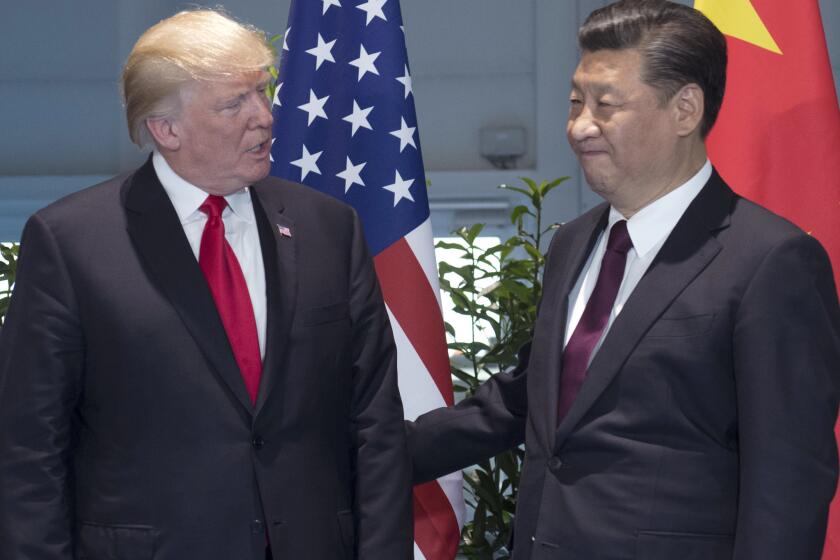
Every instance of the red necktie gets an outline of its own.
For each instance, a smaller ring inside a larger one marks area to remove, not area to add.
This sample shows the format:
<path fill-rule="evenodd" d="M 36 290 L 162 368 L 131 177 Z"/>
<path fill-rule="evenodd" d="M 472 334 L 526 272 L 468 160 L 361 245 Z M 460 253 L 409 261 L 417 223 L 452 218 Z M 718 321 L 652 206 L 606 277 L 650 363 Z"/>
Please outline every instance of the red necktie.
<path fill-rule="evenodd" d="M 207 281 L 252 403 L 256 403 L 262 365 L 256 324 L 252 304 L 245 279 L 235 254 L 225 238 L 225 227 L 221 216 L 228 203 L 223 197 L 210 194 L 200 208 L 208 217 L 202 236 L 199 255 L 199 265 Z"/>
<path fill-rule="evenodd" d="M 568 412 L 584 381 L 592 352 L 607 325 L 624 273 L 627 253 L 632 246 L 625 219 L 615 223 L 610 232 L 606 251 L 602 260 L 598 278 L 594 289 L 587 303 L 584 311 L 563 353 L 558 410 L 558 424 Z"/>

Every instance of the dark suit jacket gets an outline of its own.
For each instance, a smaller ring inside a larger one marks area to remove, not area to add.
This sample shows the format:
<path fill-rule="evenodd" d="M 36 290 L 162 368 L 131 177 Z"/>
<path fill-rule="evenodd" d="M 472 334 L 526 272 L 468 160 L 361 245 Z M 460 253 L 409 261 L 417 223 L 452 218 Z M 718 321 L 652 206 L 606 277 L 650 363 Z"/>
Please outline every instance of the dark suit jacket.
<path fill-rule="evenodd" d="M 358 220 L 351 208 L 301 185 L 268 177 L 251 188 L 267 276 L 267 345 L 258 403 L 252 408 L 208 288 L 174 210 L 149 161 L 135 173 L 79 192 L 36 213 L 25 226 L 16 288 L 0 343 L 0 558 L 5 560 L 110 559 L 129 560 L 264 559 L 267 532 L 276 559 L 411 558 L 412 549 L 410 474 L 396 376 L 396 355 L 386 312 Z M 292 237 L 281 235 L 277 226 L 289 227 Z"/>
<path fill-rule="evenodd" d="M 737 196 L 714 174 L 679 222 L 613 324 L 568 415 L 556 426 L 559 379 L 569 293 L 607 220 L 608 208 L 603 204 L 558 230 L 548 251 L 543 295 L 529 356 L 512 375 L 501 374 L 483 386 L 478 395 L 453 409 L 430 412 L 409 429 L 417 481 L 463 466 L 525 440 L 526 459 L 520 482 L 515 529 L 514 559 L 818 560 L 822 546 L 828 509 L 837 481 L 837 455 L 833 430 L 837 412 L 840 365 L 840 312 L 829 261 L 819 243 L 783 219 Z"/>

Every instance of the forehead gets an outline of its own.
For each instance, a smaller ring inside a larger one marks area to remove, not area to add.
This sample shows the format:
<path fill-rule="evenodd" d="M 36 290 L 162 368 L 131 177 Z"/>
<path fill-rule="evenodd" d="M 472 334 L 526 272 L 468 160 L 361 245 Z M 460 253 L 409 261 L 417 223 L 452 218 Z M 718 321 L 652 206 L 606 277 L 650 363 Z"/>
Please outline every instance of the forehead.
<path fill-rule="evenodd" d="M 641 85 L 641 76 L 643 60 L 641 53 L 636 49 L 584 51 L 572 79 L 572 87 L 580 89 L 622 89 L 630 85 L 637 84 Z"/>

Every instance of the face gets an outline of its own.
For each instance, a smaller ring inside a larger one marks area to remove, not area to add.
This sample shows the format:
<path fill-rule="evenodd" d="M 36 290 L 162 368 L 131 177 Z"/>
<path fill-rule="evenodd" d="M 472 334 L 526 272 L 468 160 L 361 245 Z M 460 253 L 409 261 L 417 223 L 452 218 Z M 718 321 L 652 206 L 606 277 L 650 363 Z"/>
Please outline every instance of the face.
<path fill-rule="evenodd" d="M 182 109 L 172 123 L 172 129 L 177 138 L 177 148 L 170 154 L 173 167 L 182 177 L 211 194 L 227 195 L 265 177 L 270 170 L 271 127 L 273 120 L 266 91 L 271 76 L 266 72 L 256 72 L 209 82 L 197 82 L 182 92 Z"/>
<path fill-rule="evenodd" d="M 663 106 L 655 89 L 641 82 L 642 56 L 636 49 L 623 50 L 602 50 L 584 53 L 573 77 L 567 133 L 568 141 L 576 154 L 591 188 L 621 211 L 627 210 L 630 214 L 681 183 L 675 183 L 679 159 L 678 146 L 680 139 L 674 109 L 669 103 Z"/>

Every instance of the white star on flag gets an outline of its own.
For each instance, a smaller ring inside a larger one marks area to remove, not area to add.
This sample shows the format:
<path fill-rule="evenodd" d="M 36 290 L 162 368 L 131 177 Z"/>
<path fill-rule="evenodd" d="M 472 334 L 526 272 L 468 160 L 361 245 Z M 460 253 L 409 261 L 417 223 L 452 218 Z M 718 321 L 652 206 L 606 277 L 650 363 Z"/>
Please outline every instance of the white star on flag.
<path fill-rule="evenodd" d="M 324 61 L 335 62 L 334 58 L 331 51 L 337 40 L 333 40 L 328 43 L 324 41 L 320 33 L 317 36 L 317 45 L 314 47 L 305 51 L 310 54 L 316 57 L 316 70 L 320 68 L 321 65 Z"/>
<path fill-rule="evenodd" d="M 312 124 L 317 117 L 328 119 L 324 109 L 324 106 L 330 96 L 328 95 L 319 99 L 311 88 L 309 102 L 298 107 L 300 109 L 308 113 L 308 126 Z"/>
<path fill-rule="evenodd" d="M 341 6 L 340 0 L 322 0 L 323 2 L 323 10 L 322 15 L 327 13 L 328 9 L 332 6 L 335 6 L 340 8 Z"/>
<path fill-rule="evenodd" d="M 352 61 L 349 64 L 358 68 L 358 81 L 360 81 L 365 74 L 369 72 L 378 76 L 379 72 L 375 66 L 374 63 L 381 53 L 382 52 L 370 53 L 367 52 L 363 45 L 361 45 L 359 58 Z"/>
<path fill-rule="evenodd" d="M 400 153 L 402 153 L 406 146 L 410 145 L 416 149 L 417 147 L 413 138 L 416 128 L 417 127 L 408 127 L 404 119 L 401 116 L 401 126 L 399 130 L 396 130 L 388 133 L 396 137 L 400 140 Z"/>
<path fill-rule="evenodd" d="M 279 95 L 283 84 L 282 82 L 277 84 L 275 90 L 272 105 L 272 107 L 277 106 L 282 106 L 281 101 L 280 103 Z"/>
<path fill-rule="evenodd" d="M 353 164 L 349 157 L 346 157 L 346 169 L 336 175 L 339 178 L 344 179 L 345 183 L 345 193 L 347 193 L 354 183 L 365 187 L 365 185 L 360 176 L 361 171 L 365 166 L 367 162 L 363 162 L 357 165 Z"/>
<path fill-rule="evenodd" d="M 412 95 L 412 79 L 408 70 L 407 65 L 405 65 L 404 75 L 400 77 L 394 78 L 404 86 L 404 97 L 406 100 L 411 93 Z"/>
<path fill-rule="evenodd" d="M 383 11 L 383 7 L 387 0 L 368 0 L 361 5 L 355 6 L 359 9 L 365 11 L 367 16 L 366 25 L 369 25 L 375 17 L 379 17 L 384 21 L 388 21 Z"/>
<path fill-rule="evenodd" d="M 291 26 L 289 26 L 283 36 L 283 45 L 282 49 L 285 51 L 289 51 L 287 40 L 291 29 Z"/>
<path fill-rule="evenodd" d="M 306 146 L 303 145 L 302 155 L 300 159 L 289 162 L 292 165 L 301 168 L 301 181 L 305 180 L 306 176 L 311 172 L 320 175 L 321 172 L 317 164 L 318 159 L 322 155 L 323 151 L 315 152 L 317 153 L 310 154 Z"/>
<path fill-rule="evenodd" d="M 354 99 L 353 104 L 353 112 L 342 119 L 352 124 L 351 138 L 353 137 L 359 128 L 363 127 L 369 130 L 373 130 L 373 129 L 368 120 L 368 116 L 374 107 L 372 106 L 362 110 Z"/>
<path fill-rule="evenodd" d="M 394 193 L 394 208 L 403 199 L 407 199 L 414 203 L 414 200 L 409 190 L 415 179 L 410 179 L 404 180 L 400 175 L 399 171 L 395 171 L 395 182 L 392 184 L 384 186 L 382 188 L 391 192 Z"/>
<path fill-rule="evenodd" d="M 274 162 L 274 160 L 272 152 L 274 143 L 276 139 L 277 138 L 273 138 L 271 139 L 270 156 L 270 162 Z"/>

